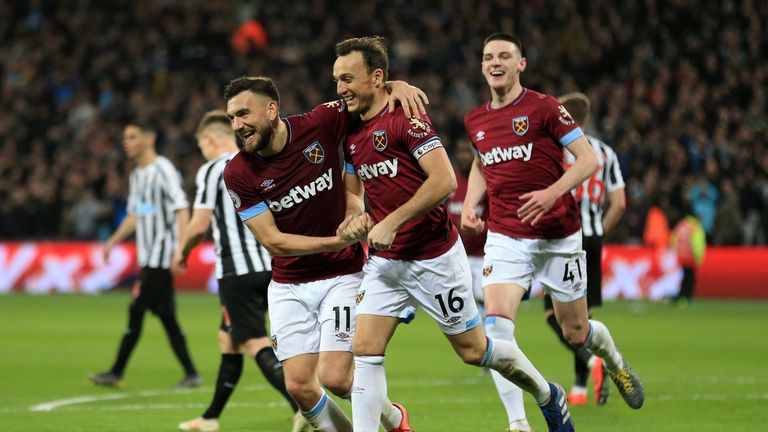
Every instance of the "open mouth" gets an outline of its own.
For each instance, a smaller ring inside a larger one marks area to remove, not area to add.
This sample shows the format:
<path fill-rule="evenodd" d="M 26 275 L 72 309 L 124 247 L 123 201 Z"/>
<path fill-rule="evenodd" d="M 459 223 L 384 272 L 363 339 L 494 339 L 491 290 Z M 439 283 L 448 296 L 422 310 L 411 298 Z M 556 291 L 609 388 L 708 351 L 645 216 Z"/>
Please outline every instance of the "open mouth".
<path fill-rule="evenodd" d="M 246 144 L 250 144 L 254 138 L 255 132 L 257 131 L 253 128 L 251 128 L 241 132 L 240 135 L 243 139 Z"/>

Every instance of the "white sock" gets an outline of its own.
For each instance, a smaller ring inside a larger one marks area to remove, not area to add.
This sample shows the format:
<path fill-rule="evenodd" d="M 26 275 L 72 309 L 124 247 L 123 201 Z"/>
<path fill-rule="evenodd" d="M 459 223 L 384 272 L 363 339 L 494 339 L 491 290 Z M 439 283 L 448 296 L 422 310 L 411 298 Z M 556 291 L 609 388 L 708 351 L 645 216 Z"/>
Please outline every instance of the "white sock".
<path fill-rule="evenodd" d="M 324 390 L 319 401 L 310 411 L 302 411 L 302 414 L 313 427 L 316 430 L 320 430 L 328 432 L 352 432 L 352 424 L 346 415 L 331 397 L 330 399 Z"/>
<path fill-rule="evenodd" d="M 492 369 L 491 374 L 502 403 L 507 413 L 509 421 L 511 427 L 514 423 L 522 420 L 526 420 L 522 389 L 502 376 L 500 373 Z M 517 346 L 514 335 L 515 325 L 513 321 L 499 316 L 486 317 L 486 332 L 487 336 L 496 340 L 501 340 L 506 341 Z"/>
<path fill-rule="evenodd" d="M 385 431 L 389 431 L 400 426 L 403 416 L 399 409 L 396 408 L 389 400 L 385 398 L 385 402 L 382 409 L 382 413 L 380 419 L 380 424 L 384 427 Z M 352 388 L 350 391 L 341 397 L 351 402 L 352 396 Z"/>
<path fill-rule="evenodd" d="M 385 431 L 389 431 L 398 428 L 403 418 L 401 411 L 397 408 L 387 399 L 383 407 L 382 413 L 380 418 L 380 422 Z"/>
<path fill-rule="evenodd" d="M 603 358 L 605 365 L 609 372 L 614 372 L 623 366 L 623 360 L 621 355 L 617 349 L 611 336 L 606 326 L 599 321 L 589 320 L 590 328 L 590 332 L 586 342 L 585 346 L 590 352 L 599 357 Z"/>
<path fill-rule="evenodd" d="M 387 388 L 383 356 L 354 356 L 355 366 L 352 395 L 353 426 L 355 432 L 378 432 L 383 409 L 387 401 Z"/>

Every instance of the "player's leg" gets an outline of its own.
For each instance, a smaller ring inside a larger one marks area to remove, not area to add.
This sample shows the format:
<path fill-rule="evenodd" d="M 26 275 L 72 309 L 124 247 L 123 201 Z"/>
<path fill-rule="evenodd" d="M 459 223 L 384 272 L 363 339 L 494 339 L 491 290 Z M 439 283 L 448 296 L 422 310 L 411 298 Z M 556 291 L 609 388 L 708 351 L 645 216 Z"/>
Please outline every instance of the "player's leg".
<path fill-rule="evenodd" d="M 318 375 L 318 365 L 321 336 L 319 312 L 320 305 L 334 279 L 297 284 L 285 284 L 272 281 L 268 291 L 269 314 L 272 334 L 272 343 L 276 356 L 282 363 L 286 389 L 297 404 L 303 415 L 315 430 L 334 432 L 346 432 L 352 430 L 351 422 L 336 404 L 321 387 Z"/>
<path fill-rule="evenodd" d="M 161 268 L 147 268 L 147 278 L 145 279 L 147 291 L 150 295 L 148 299 L 148 308 L 160 319 L 174 353 L 184 370 L 185 376 L 176 386 L 182 388 L 197 387 L 202 385 L 202 379 L 198 374 L 190 355 L 187 344 L 186 338 L 177 319 L 173 278 L 170 270 Z"/>
<path fill-rule="evenodd" d="M 567 406 L 563 402 L 560 418 L 550 416 L 560 408 L 560 398 L 553 394 L 553 388 L 557 394 L 559 387 L 550 385 L 519 349 L 514 336 L 516 314 L 522 299 L 532 284 L 533 270 L 530 251 L 535 241 L 528 239 L 517 239 L 489 231 L 485 249 L 485 260 L 483 274 L 483 283 L 485 287 L 487 320 L 493 320 L 493 326 L 488 327 L 488 348 L 484 362 L 489 363 L 510 357 L 517 365 L 524 381 L 520 387 L 532 394 L 543 410 L 548 424 L 551 428 L 570 427 L 570 415 L 567 410 Z M 520 378 L 508 376 L 500 370 L 495 381 L 501 397 L 510 413 L 510 418 L 515 417 L 517 412 L 523 413 L 522 402 L 518 400 L 507 381 L 516 382 Z M 491 356 L 494 350 L 498 350 L 500 354 Z M 515 410 L 516 405 L 520 410 Z"/>
<path fill-rule="evenodd" d="M 485 318 L 485 332 L 488 337 L 496 341 L 506 341 L 517 347 L 515 336 L 515 324 L 516 314 L 525 291 L 521 287 L 498 284 L 492 284 L 485 288 L 487 300 L 493 305 L 493 312 Z M 528 425 L 527 418 L 525 413 L 523 391 L 520 387 L 501 375 L 498 371 L 492 370 L 491 375 L 502 403 L 507 414 L 510 430 L 526 431 L 530 429 Z"/>
<path fill-rule="evenodd" d="M 540 280 L 552 297 L 556 316 L 566 339 L 572 346 L 583 346 L 595 355 L 603 359 L 607 368 L 627 403 L 634 408 L 642 406 L 644 395 L 642 385 L 637 377 L 622 358 L 607 328 L 599 321 L 589 320 L 586 296 L 586 267 L 585 254 L 581 247 L 581 233 L 576 233 L 566 238 L 547 242 L 547 249 L 542 247 L 534 260 L 536 277 Z"/>
<path fill-rule="evenodd" d="M 480 314 L 476 305 L 471 287 L 470 268 L 462 244 L 458 242 L 448 252 L 436 258 L 411 262 L 412 272 L 420 277 L 404 282 L 409 292 L 429 315 L 436 321 L 458 354 L 466 363 L 478 366 L 487 366 L 491 369 L 500 369 L 500 364 L 483 362 L 487 349 L 486 338 L 482 331 Z M 522 430 L 528 430 L 520 388 L 498 376 L 502 397 L 502 401 L 509 414 L 509 426 Z M 489 306 L 487 320 L 490 331 L 495 331 L 497 336 L 504 335 L 514 340 L 514 325 L 512 319 L 494 313 L 490 305 L 504 302 L 500 297 L 507 297 L 505 292 L 486 287 L 485 293 Z M 507 342 L 499 340 L 500 348 L 504 352 Z M 515 300 L 518 305 L 523 293 L 521 289 Z M 546 381 L 542 380 L 545 393 L 549 391 Z M 518 309 L 515 305 L 511 318 Z"/>
<path fill-rule="evenodd" d="M 561 343 L 573 354 L 574 362 L 574 369 L 576 376 L 574 384 L 569 393 L 568 398 L 569 405 L 583 405 L 587 403 L 587 391 L 586 387 L 589 370 L 595 363 L 596 357 L 584 347 L 580 346 L 572 346 L 565 337 L 555 315 L 551 296 L 547 293 L 544 297 L 545 312 L 546 322 L 558 338 Z"/>
<path fill-rule="evenodd" d="M 221 358 L 212 400 L 208 407 L 200 417 L 179 424 L 179 428 L 184 431 L 205 430 L 218 430 L 218 420 L 225 406 L 235 389 L 242 374 L 243 366 L 243 356 L 233 344 L 229 333 L 225 330 L 227 318 L 225 312 L 218 335 L 219 346 L 221 354 Z"/>
<path fill-rule="evenodd" d="M 232 340 L 239 352 L 244 352 L 256 362 L 265 378 L 286 400 L 294 413 L 298 413 L 298 407 L 285 388 L 285 380 L 282 365 L 275 355 L 266 327 L 267 293 L 271 278 L 271 271 L 264 271 L 223 279 L 219 292 L 225 312 L 225 318 L 228 322 L 227 330 Z"/>
<path fill-rule="evenodd" d="M 387 419 L 386 414 L 397 414 L 392 411 L 387 394 L 386 374 L 384 364 L 386 347 L 400 321 L 397 317 L 372 315 L 368 314 L 358 314 L 356 334 L 353 342 L 354 362 L 354 387 L 352 391 L 353 422 L 355 431 L 377 431 L 383 415 Z M 387 430 L 391 430 L 400 423 L 395 420 L 386 425 Z"/>
<path fill-rule="evenodd" d="M 129 359 L 139 340 L 142 331 L 144 318 L 146 310 L 146 291 L 142 297 L 142 285 L 146 276 L 143 268 L 138 279 L 134 284 L 131 293 L 132 299 L 128 307 L 128 323 L 120 342 L 116 358 L 112 366 L 108 371 L 88 375 L 89 380 L 96 385 L 111 387 L 120 387 L 123 383 L 122 378 Z"/>
<path fill-rule="evenodd" d="M 603 241 L 601 236 L 582 237 L 587 263 L 587 295 L 588 317 L 592 320 L 592 311 L 602 306 L 602 245 Z M 610 395 L 610 388 L 608 383 L 603 359 L 592 355 L 586 362 L 583 357 L 576 356 L 575 368 L 577 383 L 583 382 L 586 387 L 586 376 L 591 372 L 593 382 L 594 398 L 598 406 L 607 403 Z M 583 346 L 576 349 L 584 350 Z"/>
<path fill-rule="evenodd" d="M 391 260 L 374 256 L 365 264 L 365 275 L 357 297 L 355 334 L 353 340 L 353 351 L 355 355 L 354 386 L 352 397 L 354 431 L 378 431 L 379 422 L 388 431 L 410 431 L 407 413 L 401 405 L 392 404 L 387 397 L 386 375 L 384 363 L 386 347 L 403 315 L 410 308 L 414 306 L 408 293 L 400 283 L 409 276 L 407 262 L 400 260 Z"/>

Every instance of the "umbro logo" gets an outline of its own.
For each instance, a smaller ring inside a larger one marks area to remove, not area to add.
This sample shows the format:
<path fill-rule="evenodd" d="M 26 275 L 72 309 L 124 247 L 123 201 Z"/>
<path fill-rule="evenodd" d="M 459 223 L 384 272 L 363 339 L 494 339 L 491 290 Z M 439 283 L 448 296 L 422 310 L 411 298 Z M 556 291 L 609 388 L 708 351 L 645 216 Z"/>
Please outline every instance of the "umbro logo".
<path fill-rule="evenodd" d="M 263 188 L 264 190 L 268 190 L 275 186 L 274 181 L 273 179 L 266 179 L 268 180 L 264 180 L 260 185 L 260 188 Z"/>

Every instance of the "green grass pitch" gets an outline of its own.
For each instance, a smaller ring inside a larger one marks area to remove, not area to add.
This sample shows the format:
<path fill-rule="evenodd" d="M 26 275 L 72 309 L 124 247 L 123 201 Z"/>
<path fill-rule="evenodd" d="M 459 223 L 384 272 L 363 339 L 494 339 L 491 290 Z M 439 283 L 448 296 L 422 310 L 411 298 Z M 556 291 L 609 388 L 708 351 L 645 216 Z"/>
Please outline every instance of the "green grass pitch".
<path fill-rule="evenodd" d="M 112 362 L 126 319 L 127 293 L 92 296 L 68 295 L 33 296 L 11 295 L 0 297 L 0 431 L 175 431 L 178 423 L 201 414 L 210 400 L 219 358 L 215 335 L 220 315 L 216 296 L 191 293 L 178 296 L 179 315 L 196 362 L 207 383 L 200 389 L 181 391 L 172 388 L 182 375 L 156 318 L 147 316 L 142 338 L 130 362 L 122 389 L 95 388 L 84 380 L 87 372 L 105 370 Z M 620 348 L 643 379 L 647 393 L 645 405 L 639 412 L 628 409 L 615 391 L 608 406 L 571 407 L 578 431 L 768 431 L 765 417 L 768 411 L 768 302 L 698 301 L 685 311 L 664 304 L 631 302 L 609 303 L 594 315 L 608 325 Z M 390 398 L 408 406 L 414 429 L 420 432 L 457 431 L 504 431 L 507 421 L 490 379 L 479 370 L 461 363 L 427 315 L 420 311 L 414 323 L 399 328 L 386 356 Z M 254 362 L 249 361 L 240 384 L 222 418 L 222 431 L 290 431 L 288 405 L 267 385 Z M 523 350 L 548 379 L 572 385 L 572 359 L 544 323 L 541 300 L 524 303 L 517 324 L 517 339 Z M 542 416 L 530 396 L 526 396 L 527 415 L 535 431 L 546 431 Z M 349 411 L 348 402 L 340 402 Z"/>

